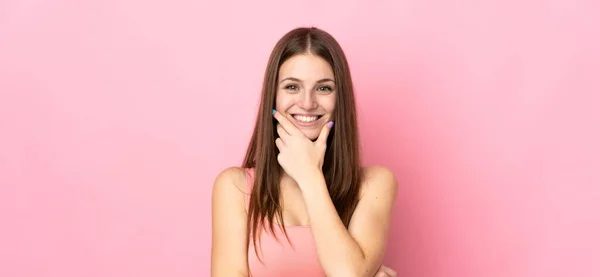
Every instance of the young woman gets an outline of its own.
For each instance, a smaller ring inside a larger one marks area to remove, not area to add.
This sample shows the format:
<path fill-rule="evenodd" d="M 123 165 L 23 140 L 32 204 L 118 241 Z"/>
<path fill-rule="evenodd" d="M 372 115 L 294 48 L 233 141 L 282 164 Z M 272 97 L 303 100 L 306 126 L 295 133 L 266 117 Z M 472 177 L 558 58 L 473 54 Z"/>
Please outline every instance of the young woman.
<path fill-rule="evenodd" d="M 261 102 L 254 131 L 242 167 L 229 168 L 220 173 L 214 183 L 212 203 L 212 266 L 211 273 L 213 277 L 249 276 L 330 276 L 334 277 L 359 276 L 396 276 L 395 272 L 381 264 L 385 249 L 392 209 L 396 194 L 396 181 L 392 171 L 380 166 L 361 167 L 354 93 L 348 63 L 340 46 L 332 36 L 318 28 L 297 28 L 283 36 L 272 51 L 265 74 Z"/>

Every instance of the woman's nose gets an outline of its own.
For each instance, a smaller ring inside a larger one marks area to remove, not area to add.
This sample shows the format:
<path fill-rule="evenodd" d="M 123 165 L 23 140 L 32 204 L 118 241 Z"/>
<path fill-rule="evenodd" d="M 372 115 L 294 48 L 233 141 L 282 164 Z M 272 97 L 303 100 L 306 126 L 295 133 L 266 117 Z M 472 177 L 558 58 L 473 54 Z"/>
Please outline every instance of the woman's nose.
<path fill-rule="evenodd" d="M 310 92 L 306 92 L 302 94 L 300 95 L 302 95 L 300 99 L 299 100 L 298 106 L 306 110 L 308 110 L 316 108 L 318 105 L 316 98 L 314 94 Z"/>

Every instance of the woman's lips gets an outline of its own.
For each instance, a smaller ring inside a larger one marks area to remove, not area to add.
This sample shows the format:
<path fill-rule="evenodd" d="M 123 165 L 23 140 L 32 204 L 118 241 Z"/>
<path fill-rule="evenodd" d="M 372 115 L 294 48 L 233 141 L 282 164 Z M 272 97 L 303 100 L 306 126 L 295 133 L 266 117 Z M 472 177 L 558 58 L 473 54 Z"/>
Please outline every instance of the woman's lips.
<path fill-rule="evenodd" d="M 322 117 L 322 115 L 307 115 L 293 114 L 292 117 L 293 118 L 296 125 L 308 127 L 312 127 L 318 125 L 318 124 Z"/>

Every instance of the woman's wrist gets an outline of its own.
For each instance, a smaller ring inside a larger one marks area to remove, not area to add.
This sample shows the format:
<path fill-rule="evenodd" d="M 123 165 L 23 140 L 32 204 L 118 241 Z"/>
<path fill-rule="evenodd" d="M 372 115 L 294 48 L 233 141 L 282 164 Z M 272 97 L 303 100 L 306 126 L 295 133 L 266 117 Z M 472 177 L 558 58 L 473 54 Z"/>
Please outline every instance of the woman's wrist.
<path fill-rule="evenodd" d="M 317 189 L 326 188 L 325 178 L 321 170 L 320 170 L 315 169 L 312 173 L 307 173 L 306 175 L 301 177 L 301 179 L 297 181 L 303 193 L 309 192 L 313 191 Z"/>

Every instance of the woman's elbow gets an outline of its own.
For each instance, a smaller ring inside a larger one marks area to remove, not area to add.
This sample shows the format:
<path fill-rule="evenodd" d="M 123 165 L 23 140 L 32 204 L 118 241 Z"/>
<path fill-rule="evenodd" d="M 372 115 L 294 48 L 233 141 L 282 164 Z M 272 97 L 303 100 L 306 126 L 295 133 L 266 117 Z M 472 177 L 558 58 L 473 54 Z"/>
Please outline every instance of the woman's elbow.
<path fill-rule="evenodd" d="M 359 263 L 357 264 L 351 264 L 340 266 L 325 275 L 332 277 L 373 277 L 376 273 L 376 269 L 372 269 L 372 266 L 363 265 Z"/>

